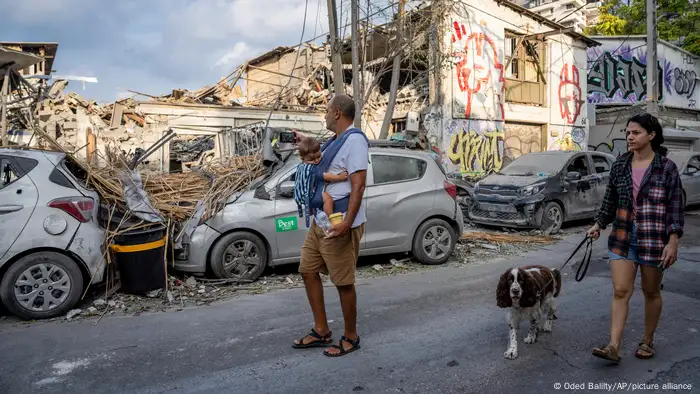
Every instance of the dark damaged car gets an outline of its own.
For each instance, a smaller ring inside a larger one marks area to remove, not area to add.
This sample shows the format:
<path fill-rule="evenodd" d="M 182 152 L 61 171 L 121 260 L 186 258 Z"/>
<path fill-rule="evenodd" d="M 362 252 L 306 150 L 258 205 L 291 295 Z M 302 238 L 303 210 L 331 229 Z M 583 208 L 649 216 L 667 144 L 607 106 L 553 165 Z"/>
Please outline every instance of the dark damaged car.
<path fill-rule="evenodd" d="M 609 179 L 611 167 L 616 158 L 612 155 L 593 151 L 582 152 L 574 151 L 549 151 L 522 155 L 500 171 L 484 178 L 474 186 L 474 200 L 469 209 L 469 217 L 472 222 L 487 225 L 516 228 L 537 228 L 550 233 L 556 233 L 566 221 L 593 218 L 603 199 Z"/>

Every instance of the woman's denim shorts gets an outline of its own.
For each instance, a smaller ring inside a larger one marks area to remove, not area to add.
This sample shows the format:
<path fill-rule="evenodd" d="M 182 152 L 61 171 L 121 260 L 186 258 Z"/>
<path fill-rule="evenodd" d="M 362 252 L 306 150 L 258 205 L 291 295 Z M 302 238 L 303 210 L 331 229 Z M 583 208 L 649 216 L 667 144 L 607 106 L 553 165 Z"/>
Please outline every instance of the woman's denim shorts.
<path fill-rule="evenodd" d="M 621 259 L 630 260 L 638 264 L 643 265 L 656 266 L 660 266 L 660 262 L 648 261 L 640 259 L 637 253 L 637 231 L 636 224 L 633 224 L 632 234 L 630 240 L 630 246 L 628 252 L 628 256 L 624 257 L 616 254 L 609 250 L 608 253 L 609 261 Z"/>

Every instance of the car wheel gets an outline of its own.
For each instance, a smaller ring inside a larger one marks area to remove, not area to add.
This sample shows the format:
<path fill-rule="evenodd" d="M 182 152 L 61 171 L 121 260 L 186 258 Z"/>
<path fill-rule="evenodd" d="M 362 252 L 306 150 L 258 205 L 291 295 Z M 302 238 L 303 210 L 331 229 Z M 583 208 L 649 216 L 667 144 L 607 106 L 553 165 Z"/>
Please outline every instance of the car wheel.
<path fill-rule="evenodd" d="M 686 206 L 687 197 L 686 196 L 686 192 L 684 191 L 682 191 L 681 200 L 681 208 L 685 208 Z"/>
<path fill-rule="evenodd" d="M 222 279 L 241 279 L 254 281 L 261 275 L 267 264 L 267 250 L 265 244 L 260 237 L 248 232 L 233 232 L 222 237 L 215 245 L 212 250 L 211 259 L 211 265 L 212 271 L 217 278 Z"/>
<path fill-rule="evenodd" d="M 435 218 L 428 220 L 421 224 L 418 228 L 414 237 L 412 253 L 422 263 L 428 265 L 437 265 L 445 263 L 451 256 L 457 241 L 457 237 L 453 228 L 444 220 Z"/>
<path fill-rule="evenodd" d="M 544 232 L 548 232 L 550 234 L 554 234 L 558 232 L 561 228 L 563 223 L 564 217 L 564 212 L 561 206 L 557 202 L 553 202 L 553 201 L 546 204 L 543 215 L 542 222 L 540 229 Z"/>
<path fill-rule="evenodd" d="M 53 318 L 67 313 L 78 301 L 83 290 L 83 277 L 79 267 L 74 260 L 67 256 L 53 252 L 40 252 L 25 256 L 16 261 L 8 270 L 0 283 L 0 297 L 8 311 L 17 316 L 26 320 Z"/>

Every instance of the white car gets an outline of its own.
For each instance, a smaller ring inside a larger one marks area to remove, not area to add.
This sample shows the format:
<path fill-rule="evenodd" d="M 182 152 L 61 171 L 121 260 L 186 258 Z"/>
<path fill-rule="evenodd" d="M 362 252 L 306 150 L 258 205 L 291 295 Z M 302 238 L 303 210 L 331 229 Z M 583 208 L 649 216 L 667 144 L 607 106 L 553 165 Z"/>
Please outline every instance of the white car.
<path fill-rule="evenodd" d="M 104 230 L 97 223 L 99 198 L 96 192 L 87 188 L 73 173 L 79 173 L 79 168 L 62 153 L 34 150 L 21 150 L 2 148 L 0 152 L 0 298 L 8 311 L 24 319 L 52 318 L 66 313 L 77 303 L 91 278 L 93 284 L 101 282 L 104 274 L 103 253 Z"/>

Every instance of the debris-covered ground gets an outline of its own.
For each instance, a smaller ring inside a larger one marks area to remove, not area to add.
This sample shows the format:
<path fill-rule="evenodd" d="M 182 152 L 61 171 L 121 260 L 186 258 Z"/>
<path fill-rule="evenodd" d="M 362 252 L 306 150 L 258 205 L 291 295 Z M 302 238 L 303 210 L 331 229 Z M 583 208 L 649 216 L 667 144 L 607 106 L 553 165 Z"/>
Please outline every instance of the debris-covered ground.
<path fill-rule="evenodd" d="M 267 270 L 256 282 L 244 283 L 185 276 L 170 276 L 167 289 L 156 290 L 144 296 L 134 295 L 118 292 L 105 298 L 105 290 L 95 289 L 67 315 L 46 321 L 74 321 L 78 319 L 93 319 L 97 325 L 104 316 L 137 316 L 145 313 L 176 312 L 188 308 L 208 305 L 212 303 L 246 295 L 265 293 L 282 289 L 303 288 L 303 283 L 300 276 L 296 271 L 296 265 L 290 265 Z M 389 276 L 448 267 L 462 266 L 467 267 L 473 264 L 483 264 L 494 260 L 520 255 L 552 243 L 570 234 L 585 231 L 586 225 L 565 228 L 555 236 L 543 236 L 539 231 L 523 232 L 507 232 L 477 228 L 467 228 L 455 248 L 452 259 L 442 266 L 429 266 L 421 264 L 408 255 L 390 256 L 381 256 L 359 259 L 357 275 L 358 280 L 382 276 Z M 328 277 L 322 274 L 325 287 L 333 287 Z"/>

